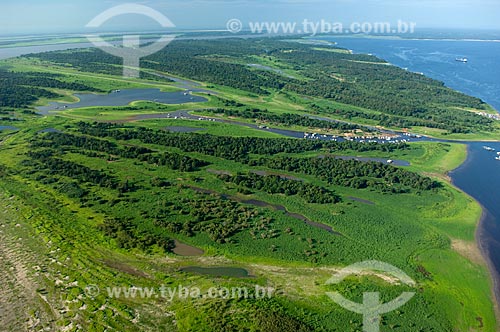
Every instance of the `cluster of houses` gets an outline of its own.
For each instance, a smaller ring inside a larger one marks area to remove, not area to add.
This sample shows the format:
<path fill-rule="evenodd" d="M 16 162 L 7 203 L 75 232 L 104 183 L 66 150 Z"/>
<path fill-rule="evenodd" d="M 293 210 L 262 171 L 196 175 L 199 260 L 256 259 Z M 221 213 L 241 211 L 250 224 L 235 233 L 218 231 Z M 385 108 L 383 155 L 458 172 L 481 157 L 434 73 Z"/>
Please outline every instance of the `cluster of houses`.
<path fill-rule="evenodd" d="M 500 121 L 500 114 L 494 114 L 483 112 L 479 112 L 478 114 L 485 117 L 498 121 Z"/>

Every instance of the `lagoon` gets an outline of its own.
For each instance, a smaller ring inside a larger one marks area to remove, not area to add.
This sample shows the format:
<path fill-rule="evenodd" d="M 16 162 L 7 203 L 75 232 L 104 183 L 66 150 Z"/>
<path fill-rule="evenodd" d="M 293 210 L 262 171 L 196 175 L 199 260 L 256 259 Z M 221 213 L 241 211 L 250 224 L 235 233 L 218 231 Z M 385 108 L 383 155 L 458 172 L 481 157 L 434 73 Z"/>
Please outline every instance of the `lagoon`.
<path fill-rule="evenodd" d="M 122 106 L 126 106 L 135 101 L 147 101 L 165 104 L 181 104 L 203 102 L 207 102 L 206 98 L 194 95 L 184 91 L 174 92 L 163 92 L 158 89 L 128 89 L 106 94 L 75 94 L 74 96 L 78 98 L 80 102 L 72 103 L 68 103 L 50 102 L 48 106 L 37 107 L 41 114 L 47 115 L 49 112 L 89 107 L 99 107 Z"/>
<path fill-rule="evenodd" d="M 242 268 L 230 267 L 205 267 L 191 266 L 189 267 L 181 268 L 182 272 L 206 275 L 214 277 L 225 277 L 242 278 L 246 278 L 251 277 L 249 271 Z"/>
<path fill-rule="evenodd" d="M 0 126 L 0 131 L 9 130 L 14 130 L 12 131 L 18 130 L 18 128 L 11 126 Z"/>

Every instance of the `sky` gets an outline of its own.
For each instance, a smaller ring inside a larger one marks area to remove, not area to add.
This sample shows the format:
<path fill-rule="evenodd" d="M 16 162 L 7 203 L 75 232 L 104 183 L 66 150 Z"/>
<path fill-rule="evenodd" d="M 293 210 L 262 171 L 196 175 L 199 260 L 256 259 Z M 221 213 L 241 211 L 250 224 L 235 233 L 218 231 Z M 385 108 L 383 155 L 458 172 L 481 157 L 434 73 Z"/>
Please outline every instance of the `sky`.
<path fill-rule="evenodd" d="M 143 4 L 159 11 L 167 17 L 180 29 L 224 29 L 227 21 L 234 18 L 241 20 L 245 25 L 249 22 L 275 21 L 282 22 L 301 22 L 305 19 L 316 21 L 340 22 L 347 24 L 354 22 L 395 22 L 399 20 L 416 23 L 418 28 L 500 29 L 500 0 L 150 0 L 146 1 L 94 0 L 0 0 L 0 35 L 46 33 L 84 33 L 86 24 L 103 11 L 120 4 L 131 3 Z M 125 15 L 111 19 L 102 26 L 101 31 L 130 31 L 158 29 L 158 24 L 150 19 L 136 15 Z"/>

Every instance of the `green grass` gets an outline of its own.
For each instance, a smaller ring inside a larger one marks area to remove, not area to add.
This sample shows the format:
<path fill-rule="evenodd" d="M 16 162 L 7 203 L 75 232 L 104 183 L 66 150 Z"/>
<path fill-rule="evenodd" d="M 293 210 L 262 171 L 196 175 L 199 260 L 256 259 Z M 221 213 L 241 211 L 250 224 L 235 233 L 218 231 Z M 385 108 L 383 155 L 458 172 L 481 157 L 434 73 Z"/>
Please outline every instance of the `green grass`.
<path fill-rule="evenodd" d="M 240 126 L 236 126 L 229 124 L 215 122 L 201 121 L 166 119 L 159 119 L 157 120 L 144 120 L 130 123 L 133 125 L 155 129 L 162 129 L 171 126 L 177 126 L 203 129 L 198 133 L 206 133 L 215 135 L 226 136 L 244 137 L 247 136 L 253 137 L 274 138 L 283 137 L 277 134 Z"/>
<path fill-rule="evenodd" d="M 433 193 L 402 195 L 385 195 L 367 190 L 357 190 L 339 187 L 331 188 L 344 197 L 353 196 L 372 201 L 375 206 L 346 200 L 338 205 L 307 204 L 299 198 L 257 192 L 250 197 L 287 207 L 288 211 L 301 213 L 312 220 L 328 224 L 344 235 L 340 237 L 307 226 L 302 222 L 268 209 L 261 210 L 275 219 L 274 227 L 283 234 L 275 239 L 253 239 L 249 233 L 241 233 L 236 237 L 237 245 L 217 245 L 201 234 L 194 237 L 180 237 L 182 241 L 206 249 L 208 261 L 193 259 L 183 260 L 172 256 L 174 266 L 213 264 L 210 257 L 224 257 L 234 264 L 257 272 L 259 277 L 281 288 L 282 277 L 269 272 L 268 266 L 285 269 L 288 282 L 284 287 L 304 297 L 302 305 L 286 298 L 281 300 L 291 305 L 305 308 L 319 304 L 317 298 L 308 294 L 321 294 L 321 285 L 329 275 L 322 272 L 312 279 L 317 282 L 306 282 L 305 267 L 341 266 L 370 258 L 389 262 L 402 268 L 420 283 L 427 291 L 415 300 L 426 305 L 425 309 L 440 317 L 440 323 L 453 322 L 454 328 L 477 327 L 476 316 L 483 319 L 484 331 L 493 331 L 495 323 L 491 303 L 483 301 L 489 288 L 486 266 L 471 263 L 450 249 L 449 237 L 473 241 L 473 232 L 477 219 L 478 205 L 447 185 L 437 194 Z M 47 239 L 65 241 L 64 252 L 77 256 L 83 266 L 94 266 L 91 273 L 77 277 L 83 283 L 109 283 L 110 269 L 98 262 L 104 255 L 124 259 L 142 270 L 151 271 L 150 263 L 158 270 L 155 278 L 163 278 L 163 271 L 171 271 L 172 266 L 154 263 L 158 256 L 144 256 L 138 251 L 127 252 L 116 248 L 114 242 L 104 238 L 95 227 L 104 217 L 90 208 L 83 208 L 77 203 L 47 186 L 18 175 L 2 181 L 5 190 L 24 196 L 23 192 L 40 192 L 26 203 L 35 206 L 39 214 L 50 216 L 47 221 L 36 224 Z M 170 190 L 150 196 L 153 192 L 147 185 L 149 179 L 155 176 L 165 177 L 171 181 L 198 186 L 238 196 L 236 188 L 224 184 L 213 175 L 204 171 L 187 174 L 162 168 L 153 168 L 124 159 L 112 164 L 98 158 L 91 158 L 75 153 L 65 157 L 95 169 L 107 170 L 120 178 L 130 178 L 144 186 L 143 190 L 131 195 L 138 203 L 130 205 L 105 206 L 106 213 L 131 216 L 155 203 L 155 195 L 177 199 L 194 195 L 190 190 Z M 444 146 L 428 143 L 418 145 L 407 155 L 416 165 L 427 171 L 441 174 L 454 166 L 463 157 L 463 146 Z M 2 164 L 16 168 L 21 153 L 27 149 L 25 140 L 32 136 L 29 131 L 24 131 L 6 141 L 11 149 L 2 148 Z M 197 320 L 185 310 L 179 309 L 183 304 L 176 302 L 168 310 L 179 310 L 181 330 L 193 326 L 200 330 L 211 328 L 205 322 Z M 216 158 L 205 158 L 213 163 L 210 168 L 233 172 L 250 170 L 247 166 Z M 192 126 L 192 122 L 184 123 L 173 120 L 145 121 L 136 124 L 160 128 L 171 124 Z M 175 284 L 193 282 L 197 285 L 212 285 L 212 280 L 202 277 L 178 276 Z M 333 314 L 341 321 L 359 321 L 359 317 L 337 308 Z M 415 264 L 420 264 L 435 277 L 432 281 L 423 280 L 413 269 Z M 313 240 L 314 250 L 327 255 L 314 262 L 304 252 L 311 250 L 308 238 Z M 407 307 L 408 315 L 404 323 L 418 316 L 422 308 L 415 305 Z M 215 133 L 232 135 L 226 125 L 210 123 Z M 116 195 L 112 191 L 93 188 L 94 195 L 111 199 Z M 110 313 L 97 319 L 100 324 L 110 324 L 116 317 Z M 54 126 L 64 123 L 64 119 L 41 120 L 45 126 L 54 120 Z M 296 175 L 319 185 L 329 186 L 309 176 Z M 453 265 L 454 274 L 444 272 L 444 261 Z M 214 309 L 210 306 L 202 310 L 203 315 L 212 315 Z M 128 283 L 130 276 L 120 274 L 118 281 Z M 312 324 L 324 324 L 328 318 L 321 316 Z M 140 278 L 135 283 L 146 284 L 153 282 Z M 69 215 L 78 216 L 77 228 Z M 294 235 L 286 235 L 285 228 L 292 228 Z M 358 296 L 359 292 L 351 289 L 350 296 Z M 118 301 L 113 306 L 120 307 L 126 303 Z M 54 224 L 60 218 L 69 218 L 61 220 L 56 228 Z M 389 316 L 389 320 L 397 322 L 397 317 Z M 328 301 L 321 300 L 322 305 L 329 306 Z M 99 298 L 96 303 L 102 303 L 106 298 Z M 135 307 L 136 301 L 125 305 Z M 198 153 L 190 156 L 204 158 Z M 298 316 L 301 320 L 309 321 L 306 317 Z M 445 162 L 439 159 L 438 155 L 444 156 Z M 49 214 L 46 207 L 55 211 Z M 466 303 L 461 311 L 460 303 Z M 67 246 L 75 246 L 71 251 Z"/>
<path fill-rule="evenodd" d="M 83 72 L 78 71 L 72 68 L 57 66 L 34 59 L 18 58 L 13 59 L 8 59 L 1 62 L 0 67 L 4 67 L 13 70 L 23 72 L 29 72 L 33 71 L 38 72 L 61 74 L 63 75 L 63 80 L 67 82 L 84 82 L 89 85 L 104 91 L 110 91 L 118 89 L 155 88 L 159 88 L 161 91 L 168 92 L 182 91 L 183 90 L 175 86 L 175 83 L 153 81 L 131 78 L 126 78 L 103 74 L 99 74 Z"/>
<path fill-rule="evenodd" d="M 415 322 L 435 331 L 495 331 L 496 327 L 487 268 L 483 262 L 472 260 L 473 252 L 453 249 L 451 243 L 458 240 L 468 248 L 475 248 L 474 234 L 482 210 L 476 202 L 449 184 L 445 175 L 465 161 L 466 149 L 462 144 L 412 143 L 409 150 L 390 153 L 361 153 L 353 151 L 341 152 L 346 155 L 408 160 L 412 163 L 409 169 L 432 176 L 442 182 L 444 187 L 438 191 L 397 195 L 333 186 L 311 176 L 291 174 L 311 183 L 331 189 L 343 197 L 343 202 L 336 205 L 309 204 L 300 198 L 256 192 L 244 197 L 235 186 L 224 183 L 206 169 L 224 170 L 233 173 L 255 170 L 245 164 L 194 153 L 188 156 L 209 161 L 211 165 L 197 172 L 185 173 L 128 159 L 109 162 L 104 158 L 84 156 L 77 150 L 63 158 L 140 184 L 141 190 L 124 196 L 131 202 L 113 203 L 119 197 L 116 191 L 86 184 L 93 198 L 107 199 L 105 203 L 87 206 L 62 194 L 54 185 L 41 183 L 29 174 L 22 162 L 29 150 L 28 143 L 37 131 L 51 127 L 67 131 L 78 120 L 118 121 L 138 115 L 168 112 L 181 109 L 194 110 L 218 105 L 211 97 L 209 103 L 161 106 L 153 103 L 136 102 L 130 105 L 147 109 L 129 111 L 119 107 L 100 107 L 72 110 L 48 117 L 26 117 L 27 121 L 14 124 L 22 130 L 17 133 L 0 133 L 0 164 L 16 171 L 0 179 L 0 208 L 15 205 L 20 224 L 31 226 L 41 246 L 61 249 L 54 259 L 65 264 L 49 266 L 46 287 L 55 298 L 75 300 L 87 284 L 156 286 L 161 285 L 195 285 L 201 287 L 264 284 L 287 290 L 284 295 L 265 303 L 254 301 L 194 301 L 118 300 L 100 296 L 96 299 L 81 298 L 71 306 L 71 311 L 56 321 L 63 326 L 78 320 L 88 331 L 110 329 L 129 331 L 152 329 L 156 323 L 174 331 L 174 316 L 164 315 L 175 311 L 179 331 L 210 331 L 216 329 L 214 323 L 223 321 L 238 329 L 257 330 L 263 324 L 258 318 L 264 310 L 280 312 L 282 321 L 292 317 L 315 327 L 336 325 L 343 329 L 359 329 L 361 317 L 345 311 L 325 298 L 325 282 L 336 269 L 355 262 L 371 259 L 386 261 L 405 270 L 423 290 L 401 313 L 391 313 L 385 319 L 397 328 L 384 325 L 383 330 L 411 330 L 410 322 Z M 274 218 L 273 228 L 281 235 L 271 239 L 254 238 L 248 231 L 235 235 L 235 243 L 217 244 L 202 233 L 192 236 L 168 234 L 184 242 L 205 249 L 206 255 L 200 258 L 184 258 L 154 250 L 148 254 L 137 249 L 127 250 L 118 247 L 116 241 L 106 237 L 96 227 L 111 215 L 141 218 L 140 212 L 153 210 L 162 200 L 171 201 L 196 197 L 195 193 L 181 185 L 202 187 L 241 198 L 256 199 L 283 206 L 289 211 L 302 214 L 311 220 L 330 225 L 343 236 L 333 235 L 268 208 L 258 208 L 259 213 Z M 44 67 L 29 61 L 19 63 L 10 61 L 20 70 L 64 73 L 68 81 L 77 80 L 102 88 L 120 88 L 156 86 L 169 89 L 173 86 L 139 80 L 128 81 L 102 75 L 80 73 L 67 69 Z M 205 129 L 200 133 L 231 136 L 279 137 L 274 134 L 249 128 L 214 122 L 163 119 L 131 122 L 130 125 L 160 129 L 170 126 L 185 126 Z M 266 108 L 275 113 L 300 113 L 307 105 L 300 97 L 278 93 L 265 98 L 244 94 L 237 90 L 215 86 L 215 90 L 223 97 L 243 102 L 250 107 Z M 217 279 L 180 273 L 177 268 L 190 265 L 203 266 L 239 266 L 254 272 L 257 278 L 250 280 Z M 366 280 L 354 280 L 343 286 L 345 293 L 355 300 L 361 296 Z M 170 189 L 154 190 L 149 181 L 155 177 L 165 178 L 174 184 Z M 78 281 L 78 287 L 57 288 L 54 281 L 61 275 L 68 275 L 71 281 Z M 389 285 L 369 280 L 368 284 L 373 284 L 390 294 L 395 291 Z M 127 143 L 186 154 L 181 151 L 132 141 Z M 350 200 L 349 195 L 375 203 L 370 205 Z M 417 271 L 421 265 L 433 277 L 427 278 Z M 60 91 L 64 96 L 61 100 L 70 101 L 72 92 Z M 324 100 L 325 105 L 350 108 Z M 71 180 L 56 174 L 56 180 L 62 182 Z M 139 316 L 139 327 L 131 321 Z M 320 152 L 301 154 L 310 157 Z M 97 310 L 106 303 L 109 309 Z M 311 250 L 317 251 L 318 255 L 308 255 Z M 479 330 L 479 316 L 484 326 Z M 6 201 L 13 194 L 16 200 Z"/>
<path fill-rule="evenodd" d="M 313 50 L 321 51 L 337 53 L 346 54 L 352 54 L 352 52 L 348 50 L 344 49 L 334 48 L 323 48 L 317 47 L 312 49 L 315 49 Z"/>
<path fill-rule="evenodd" d="M 491 297 L 491 289 L 483 280 L 488 278 L 488 274 L 485 269 L 478 266 L 456 253 L 443 250 L 429 250 L 419 256 L 426 268 L 433 272 L 432 281 L 428 285 L 438 291 L 441 295 L 437 300 L 436 305 L 446 307 L 449 313 L 455 317 L 454 324 L 456 329 L 462 329 L 466 326 L 480 330 L 481 324 L 483 330 L 489 329 L 496 330 L 494 313 L 490 308 L 490 304 L 486 304 L 485 299 Z M 455 301 L 456 298 L 462 298 L 460 302 Z M 459 288 L 455 285 L 465 286 Z M 463 272 L 458 273 L 459 270 Z"/>

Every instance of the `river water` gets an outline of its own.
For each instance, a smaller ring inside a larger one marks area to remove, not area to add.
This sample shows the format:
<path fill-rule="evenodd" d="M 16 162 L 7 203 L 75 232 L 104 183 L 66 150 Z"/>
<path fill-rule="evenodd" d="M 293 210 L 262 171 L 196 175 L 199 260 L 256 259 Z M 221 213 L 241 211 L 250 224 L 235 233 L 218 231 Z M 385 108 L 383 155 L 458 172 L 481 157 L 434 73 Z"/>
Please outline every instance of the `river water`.
<path fill-rule="evenodd" d="M 327 40 L 337 42 L 339 47 L 347 48 L 357 53 L 370 53 L 384 59 L 393 64 L 411 71 L 423 73 L 428 76 L 442 81 L 451 88 L 482 99 L 500 111 L 500 42 L 488 41 L 412 40 L 357 38 L 328 38 Z M 468 143 L 468 157 L 466 162 L 450 174 L 452 180 L 455 185 L 476 199 L 484 208 L 483 220 L 478 230 L 478 240 L 483 251 L 492 264 L 492 273 L 496 281 L 495 292 L 498 302 L 500 302 L 500 162 L 495 160 L 496 152 L 500 150 L 500 143 Z M 456 58 L 468 57 L 468 63 L 457 62 Z M 485 145 L 496 149 L 495 152 L 484 150 Z"/>

